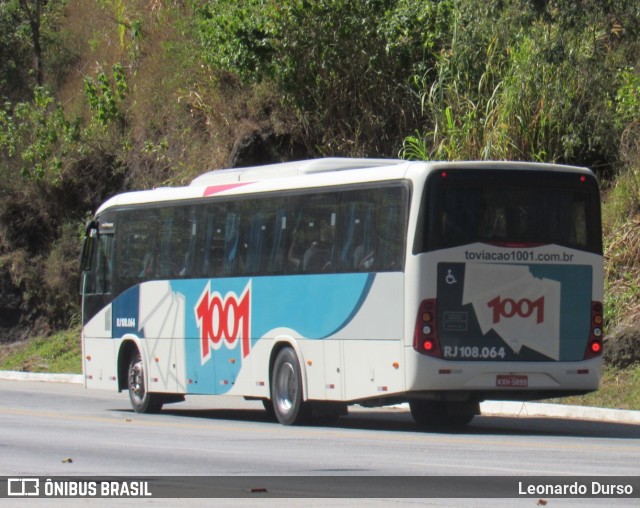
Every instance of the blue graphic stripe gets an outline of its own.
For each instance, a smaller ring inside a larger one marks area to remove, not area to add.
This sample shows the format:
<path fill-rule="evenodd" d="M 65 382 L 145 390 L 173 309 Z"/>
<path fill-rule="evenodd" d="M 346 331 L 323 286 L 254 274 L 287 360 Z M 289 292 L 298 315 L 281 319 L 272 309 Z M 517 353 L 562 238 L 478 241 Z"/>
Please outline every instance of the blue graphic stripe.
<path fill-rule="evenodd" d="M 365 284 L 363 288 L 359 299 L 356 303 L 351 313 L 339 327 L 327 335 L 321 338 L 328 337 L 337 333 L 348 325 L 354 318 L 357 315 L 368 296 L 375 279 L 375 273 L 368 274 L 368 276 Z"/>

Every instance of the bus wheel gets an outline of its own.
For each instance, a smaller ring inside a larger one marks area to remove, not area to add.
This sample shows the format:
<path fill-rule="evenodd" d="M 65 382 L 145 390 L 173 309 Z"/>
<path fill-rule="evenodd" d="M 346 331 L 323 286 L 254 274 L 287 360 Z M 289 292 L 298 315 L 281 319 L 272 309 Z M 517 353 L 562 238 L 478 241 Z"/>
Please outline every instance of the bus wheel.
<path fill-rule="evenodd" d="M 309 418 L 309 406 L 303 401 L 302 380 L 300 368 L 297 356 L 293 349 L 286 347 L 279 352 L 277 356 L 273 367 L 271 389 L 271 398 L 275 415 L 277 419 L 281 424 L 288 425 L 295 425 L 304 423 Z"/>
<path fill-rule="evenodd" d="M 267 399 L 263 399 L 262 402 L 264 408 L 266 412 L 267 418 L 269 420 L 275 420 L 276 416 L 275 418 L 274 406 L 271 400 Z"/>
<path fill-rule="evenodd" d="M 409 405 L 412 416 L 418 425 L 429 428 L 452 428 L 464 426 L 471 422 L 475 414 L 473 411 L 465 412 L 459 411 L 452 413 L 444 402 L 440 401 L 410 400 Z"/>
<path fill-rule="evenodd" d="M 143 363 L 140 353 L 136 349 L 130 360 L 128 370 L 128 390 L 131 403 L 134 410 L 139 413 L 154 413 L 160 411 L 164 403 L 158 394 L 151 394 L 146 391 Z"/>

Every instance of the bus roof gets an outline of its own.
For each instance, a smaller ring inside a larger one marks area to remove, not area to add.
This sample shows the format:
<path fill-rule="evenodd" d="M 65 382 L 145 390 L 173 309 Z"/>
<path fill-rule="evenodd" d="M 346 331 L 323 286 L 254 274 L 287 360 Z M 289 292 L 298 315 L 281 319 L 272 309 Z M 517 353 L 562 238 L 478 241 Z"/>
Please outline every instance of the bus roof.
<path fill-rule="evenodd" d="M 358 169 L 385 168 L 402 165 L 406 165 L 408 161 L 395 159 L 338 158 L 319 158 L 321 159 L 304 160 L 243 168 L 227 169 L 210 171 L 192 180 L 191 186 L 215 185 L 239 181 L 261 181 L 274 178 L 283 178 Z"/>
<path fill-rule="evenodd" d="M 151 190 L 127 192 L 115 196 L 106 201 L 98 210 L 98 214 L 109 208 L 121 206 L 132 206 L 150 203 L 195 199 L 216 195 L 231 195 L 336 185 L 405 179 L 418 172 L 431 171 L 441 169 L 512 169 L 545 170 L 591 174 L 589 169 L 570 166 L 522 162 L 488 161 L 438 162 L 408 161 L 397 159 L 335 158 L 314 159 L 242 168 L 213 170 L 196 177 L 188 187 L 164 187 Z"/>

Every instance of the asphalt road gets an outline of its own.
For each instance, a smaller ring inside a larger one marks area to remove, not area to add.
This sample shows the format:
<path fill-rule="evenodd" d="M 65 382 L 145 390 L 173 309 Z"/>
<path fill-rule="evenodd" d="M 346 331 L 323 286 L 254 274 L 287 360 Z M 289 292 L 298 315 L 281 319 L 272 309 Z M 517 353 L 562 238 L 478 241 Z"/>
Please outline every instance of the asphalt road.
<path fill-rule="evenodd" d="M 324 477 L 449 476 L 453 477 L 506 476 L 638 476 L 640 472 L 640 425 L 542 417 L 479 416 L 461 432 L 424 432 L 417 427 L 405 409 L 355 409 L 331 426 L 284 427 L 269 420 L 259 403 L 224 397 L 188 397 L 186 402 L 168 406 L 158 415 L 141 415 L 131 412 L 127 395 L 84 389 L 81 385 L 34 382 L 0 381 L 0 476 L 169 476 L 248 476 L 309 477 L 311 481 L 296 486 L 316 493 L 330 485 Z M 404 498 L 393 503 L 444 506 L 489 506 L 481 499 L 416 501 Z M 372 505 L 372 500 L 349 499 L 341 503 L 333 499 L 317 499 L 299 504 L 283 503 L 287 506 L 329 506 Z M 366 490 L 344 494 L 366 497 L 382 485 L 384 478 L 372 486 L 356 486 Z M 583 505 L 585 499 L 553 499 L 550 506 Z M 639 505 L 637 499 L 607 499 L 606 504 Z M 512 506 L 516 500 L 492 500 L 491 506 Z M 255 499 L 235 506 L 264 505 L 269 501 Z M 534 499 L 518 499 L 518 506 L 535 506 Z M 378 506 L 388 506 L 392 500 L 381 499 Z M 602 500 L 590 500 L 594 506 L 602 505 Z M 167 506 L 177 504 L 166 499 Z"/>

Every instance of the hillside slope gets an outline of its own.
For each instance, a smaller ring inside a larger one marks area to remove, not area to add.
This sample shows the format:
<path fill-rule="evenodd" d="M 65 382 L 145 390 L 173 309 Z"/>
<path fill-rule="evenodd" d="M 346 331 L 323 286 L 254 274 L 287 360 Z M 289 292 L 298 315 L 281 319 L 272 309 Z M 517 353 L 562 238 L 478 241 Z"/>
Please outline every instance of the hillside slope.
<path fill-rule="evenodd" d="M 7 0 L 0 8 L 0 340 L 13 341 L 69 328 L 78 322 L 78 257 L 84 222 L 105 198 L 123 190 L 182 184 L 207 169 L 325 156 L 357 156 L 450 159 L 540 160 L 589 166 L 597 172 L 605 190 L 605 244 L 607 248 L 607 322 L 609 330 L 635 329 L 640 307 L 638 251 L 640 142 L 640 17 L 636 0 L 583 0 L 579 3 L 453 0 L 319 0 L 315 2 L 263 0 L 70 0 L 41 3 L 41 17 L 19 0 Z"/>

